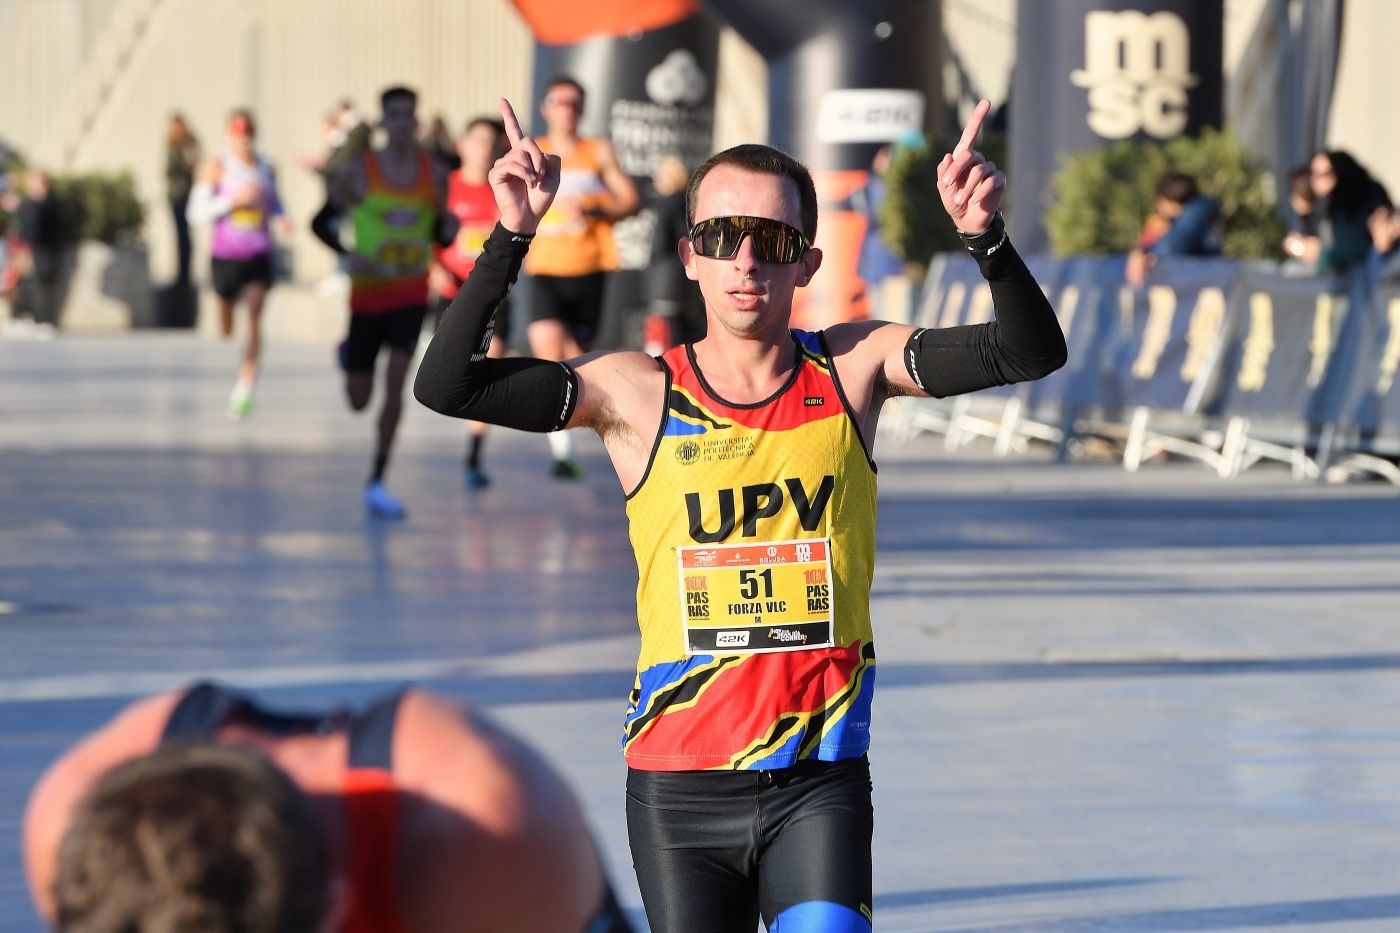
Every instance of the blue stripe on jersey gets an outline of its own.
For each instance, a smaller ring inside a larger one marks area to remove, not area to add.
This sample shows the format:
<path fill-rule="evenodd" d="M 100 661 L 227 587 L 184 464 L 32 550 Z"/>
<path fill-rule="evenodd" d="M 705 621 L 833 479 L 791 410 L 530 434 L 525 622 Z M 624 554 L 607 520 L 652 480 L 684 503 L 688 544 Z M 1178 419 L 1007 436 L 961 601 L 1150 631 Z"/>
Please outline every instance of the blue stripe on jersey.
<path fill-rule="evenodd" d="M 652 699 L 656 693 L 670 688 L 681 682 L 685 676 L 698 667 L 709 664 L 714 660 L 714 655 L 695 655 L 681 661 L 660 663 L 640 672 L 638 676 L 639 688 L 639 695 L 635 705 L 629 706 L 624 719 L 624 730 L 622 744 L 626 745 L 628 729 L 633 721 L 647 712 Z"/>
<path fill-rule="evenodd" d="M 710 430 L 707 426 L 681 420 L 672 414 L 668 419 L 665 430 L 665 436 L 677 436 L 703 434 Z"/>

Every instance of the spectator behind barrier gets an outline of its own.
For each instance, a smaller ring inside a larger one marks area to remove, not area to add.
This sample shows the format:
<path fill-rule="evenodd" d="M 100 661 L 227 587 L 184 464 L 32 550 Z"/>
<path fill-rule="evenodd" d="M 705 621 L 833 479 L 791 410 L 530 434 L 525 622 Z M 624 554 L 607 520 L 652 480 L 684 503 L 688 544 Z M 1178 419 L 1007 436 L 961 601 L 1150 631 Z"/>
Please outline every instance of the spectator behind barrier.
<path fill-rule="evenodd" d="M 1157 183 L 1154 198 L 1154 213 L 1147 218 L 1137 244 L 1129 254 L 1125 276 L 1128 284 L 1135 288 L 1143 287 L 1148 274 L 1159 258 L 1166 256 L 1214 256 L 1220 253 L 1220 238 L 1216 223 L 1219 213 L 1219 202 L 1200 193 L 1195 177 L 1174 170 L 1163 175 Z"/>
<path fill-rule="evenodd" d="M 1369 217 L 1368 226 L 1371 234 L 1375 260 L 1376 280 L 1383 285 L 1400 284 L 1400 215 L 1393 210 L 1381 207 L 1375 210 Z"/>
<path fill-rule="evenodd" d="M 1302 164 L 1291 170 L 1289 178 L 1289 202 L 1294 218 L 1283 241 L 1284 252 L 1289 259 L 1285 267 L 1292 271 L 1301 270 L 1310 273 L 1315 265 L 1320 248 L 1316 199 L 1313 193 L 1309 164 Z"/>
<path fill-rule="evenodd" d="M 1346 151 L 1329 150 L 1316 153 L 1309 163 L 1311 185 L 1316 204 L 1318 243 L 1315 257 L 1310 247 L 1295 258 L 1311 264 L 1317 274 L 1341 274 L 1366 261 L 1372 249 L 1372 231 L 1367 227 L 1371 217 L 1379 210 L 1390 211 L 1391 201 L 1383 186 Z"/>

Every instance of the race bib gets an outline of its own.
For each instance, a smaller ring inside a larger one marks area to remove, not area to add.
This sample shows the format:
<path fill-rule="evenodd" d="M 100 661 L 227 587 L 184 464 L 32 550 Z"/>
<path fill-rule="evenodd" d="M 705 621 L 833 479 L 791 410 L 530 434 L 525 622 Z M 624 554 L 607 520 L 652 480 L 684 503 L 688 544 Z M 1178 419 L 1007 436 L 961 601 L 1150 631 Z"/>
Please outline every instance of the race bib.
<path fill-rule="evenodd" d="M 536 235 L 557 236 L 584 233 L 587 229 L 587 221 L 580 208 L 578 200 L 573 198 L 556 198 L 555 202 L 550 206 L 538 224 Z"/>
<path fill-rule="evenodd" d="M 743 654 L 803 650 L 832 646 L 834 606 L 832 601 L 829 539 L 818 539 L 725 546 L 686 546 L 678 549 L 682 623 L 686 636 L 687 654 Z"/>
<path fill-rule="evenodd" d="M 375 265 L 384 274 L 410 274 L 421 272 L 427 266 L 427 253 L 424 244 L 416 241 L 404 241 L 386 240 L 379 245 L 374 258 Z"/>
<path fill-rule="evenodd" d="M 455 240 L 456 249 L 460 255 L 474 259 L 480 256 L 484 250 L 484 245 L 491 231 L 473 227 L 471 228 L 463 226 L 459 232 Z"/>
<path fill-rule="evenodd" d="M 245 207 L 233 210 L 229 215 L 229 223 L 235 228 L 247 230 L 259 230 L 264 225 L 264 211 L 257 207 Z"/>

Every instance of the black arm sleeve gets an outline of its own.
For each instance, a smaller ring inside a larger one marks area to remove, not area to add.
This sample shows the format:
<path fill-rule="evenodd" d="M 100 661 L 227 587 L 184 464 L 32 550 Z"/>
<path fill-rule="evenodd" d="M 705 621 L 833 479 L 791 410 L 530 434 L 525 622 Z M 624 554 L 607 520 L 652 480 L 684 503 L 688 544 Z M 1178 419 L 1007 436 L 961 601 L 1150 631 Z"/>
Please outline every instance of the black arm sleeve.
<path fill-rule="evenodd" d="M 990 231 L 964 240 L 990 286 L 996 319 L 989 323 L 916 331 L 905 345 L 905 365 L 911 377 L 926 393 L 939 398 L 1007 384 L 1041 378 L 1062 367 L 1068 358 L 1064 336 L 1050 303 L 1006 236 L 999 213 Z"/>
<path fill-rule="evenodd" d="M 487 359 L 495 315 L 517 277 L 532 237 L 512 233 L 497 223 L 471 273 L 444 314 L 420 364 L 414 387 L 415 397 L 426 406 L 445 415 L 482 421 L 534 432 L 548 432 L 562 429 L 572 417 L 578 394 L 576 376 L 566 364 L 530 358 Z"/>
<path fill-rule="evenodd" d="M 340 213 L 335 204 L 328 199 L 313 218 L 310 227 L 314 235 L 324 244 L 338 255 L 343 255 L 348 251 L 340 240 L 337 225 Z"/>

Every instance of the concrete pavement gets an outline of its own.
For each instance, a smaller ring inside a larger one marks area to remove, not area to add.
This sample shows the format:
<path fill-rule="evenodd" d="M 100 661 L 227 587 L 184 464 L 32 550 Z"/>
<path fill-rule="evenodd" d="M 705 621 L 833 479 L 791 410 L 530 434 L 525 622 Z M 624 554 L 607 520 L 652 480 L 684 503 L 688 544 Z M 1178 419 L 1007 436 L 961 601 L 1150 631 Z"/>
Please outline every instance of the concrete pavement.
<path fill-rule="evenodd" d="M 1109 463 L 1050 464 L 1044 454 L 998 461 L 984 448 L 947 455 L 927 436 L 903 446 L 879 439 L 881 510 L 874 616 L 879 661 L 872 759 L 876 792 L 876 912 L 880 931 L 1400 930 L 1400 500 L 1388 484 L 1324 487 L 1293 482 L 1282 469 L 1260 467 L 1229 483 L 1192 464 L 1156 464 L 1131 475 Z M 460 473 L 465 427 L 410 403 L 389 485 L 407 501 L 409 521 L 386 525 L 365 518 L 358 498 L 369 463 L 371 421 L 345 412 L 329 345 L 273 344 L 253 419 L 235 424 L 222 415 L 236 349 L 183 333 L 0 343 L 0 831 L 14 841 L 27 788 L 51 757 L 135 695 L 213 673 L 287 705 L 358 701 L 409 680 L 473 700 L 534 743 L 565 772 L 584 801 L 625 904 L 639 905 L 626 846 L 618 735 L 637 642 L 622 495 L 595 440 L 583 446 L 589 477 L 575 485 L 549 479 L 545 440 L 498 430 L 487 443 L 491 489 L 467 493 Z M 0 930 L 35 930 L 14 847 L 0 847 Z"/>

